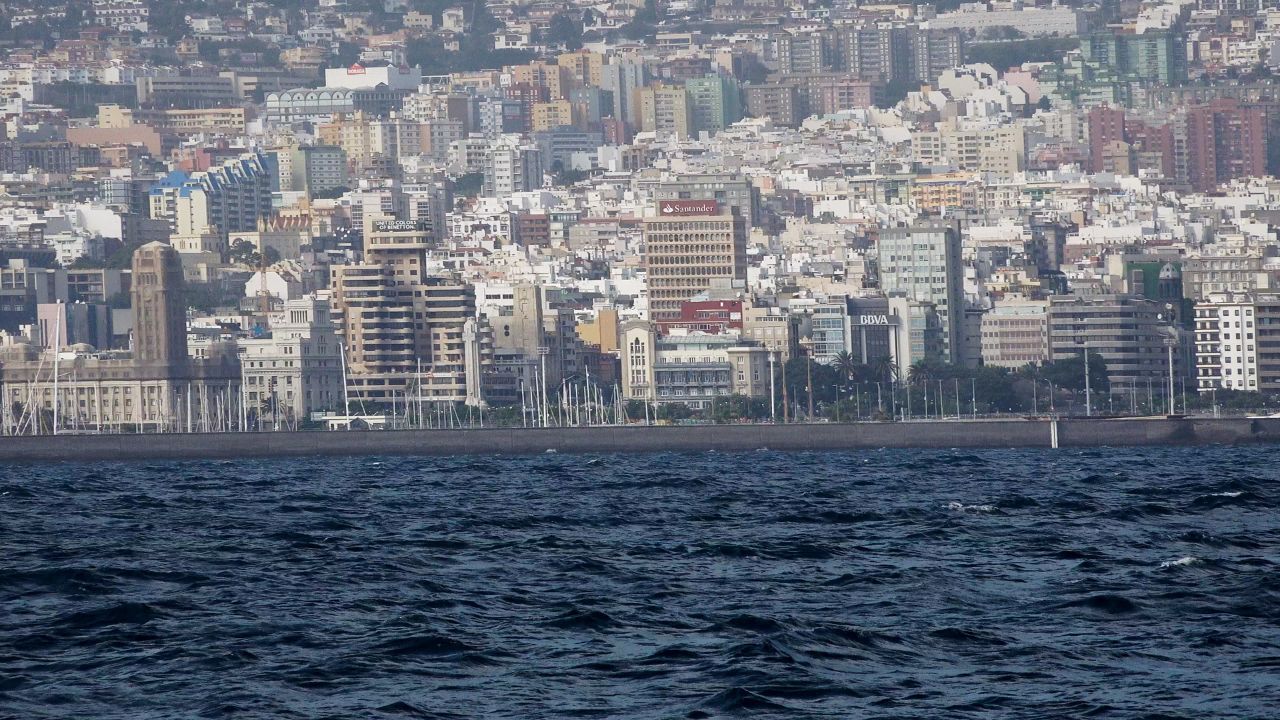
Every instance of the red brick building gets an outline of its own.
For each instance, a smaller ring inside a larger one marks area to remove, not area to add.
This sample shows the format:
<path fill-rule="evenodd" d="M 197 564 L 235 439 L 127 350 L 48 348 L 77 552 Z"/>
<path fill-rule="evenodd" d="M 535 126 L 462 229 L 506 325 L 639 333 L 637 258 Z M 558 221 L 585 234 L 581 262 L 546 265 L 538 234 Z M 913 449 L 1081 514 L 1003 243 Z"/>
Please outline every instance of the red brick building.
<path fill-rule="evenodd" d="M 1218 99 L 1206 104 L 1189 108 L 1187 112 L 1187 145 L 1189 182 L 1197 192 L 1210 192 L 1232 179 L 1266 175 L 1267 146 L 1267 124 L 1263 108 L 1243 104 L 1233 99 Z"/>
<path fill-rule="evenodd" d="M 679 319 L 660 322 L 660 328 L 663 333 L 669 332 L 671 328 L 682 328 L 714 334 L 720 334 L 732 330 L 741 330 L 743 326 L 743 302 L 739 300 L 696 300 L 683 302 L 680 307 L 680 315 Z"/>

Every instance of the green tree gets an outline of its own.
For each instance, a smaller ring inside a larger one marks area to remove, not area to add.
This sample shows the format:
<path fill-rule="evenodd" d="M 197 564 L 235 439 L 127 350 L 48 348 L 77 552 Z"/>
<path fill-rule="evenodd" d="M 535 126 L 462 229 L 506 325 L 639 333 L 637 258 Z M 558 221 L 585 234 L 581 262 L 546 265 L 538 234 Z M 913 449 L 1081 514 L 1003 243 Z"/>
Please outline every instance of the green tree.
<path fill-rule="evenodd" d="M 742 395 L 731 395 L 714 398 L 711 416 L 714 421 L 721 424 L 741 420 L 756 420 L 769 418 L 770 414 L 768 402 L 762 399 L 749 397 Z"/>
<path fill-rule="evenodd" d="M 1025 393 L 1019 389 L 1017 376 L 1005 368 L 983 366 L 967 372 L 970 382 L 968 403 L 962 403 L 962 406 L 976 404 L 978 413 L 1006 413 L 1023 411 L 1031 407 L 1030 398 L 1025 397 Z M 961 395 L 965 390 L 962 378 Z"/>
<path fill-rule="evenodd" d="M 780 403 L 784 386 L 787 398 L 793 409 L 797 403 L 807 411 L 809 399 L 809 390 L 808 381 L 811 373 L 813 385 L 813 401 L 816 413 L 819 405 L 834 402 L 839 392 L 839 387 L 846 382 L 833 366 L 815 361 L 811 363 L 809 357 L 793 357 L 784 364 L 778 367 L 776 380 L 779 391 L 778 399 Z"/>
<path fill-rule="evenodd" d="M 658 418 L 665 421 L 672 422 L 688 419 L 693 417 L 695 413 L 692 408 L 683 403 L 664 403 L 658 407 Z"/>
<path fill-rule="evenodd" d="M 967 62 L 988 64 L 1000 71 L 1029 62 L 1046 62 L 1060 60 L 1069 52 L 1079 47 L 1079 38 L 1074 37 L 1066 38 L 1044 37 L 1022 40 L 969 44 L 965 52 Z"/>
<path fill-rule="evenodd" d="M 485 411 L 485 425 L 493 427 L 521 427 L 525 422 L 522 416 L 522 408 L 515 406 L 500 406 L 496 407 L 492 407 Z"/>
<path fill-rule="evenodd" d="M 100 259 L 92 258 L 86 255 L 82 255 L 74 260 L 69 266 L 72 269 L 92 269 L 103 268 L 107 265 L 105 259 Z"/>
<path fill-rule="evenodd" d="M 79 3 L 69 2 L 66 6 L 65 15 L 61 22 L 61 26 L 68 30 L 78 29 L 83 25 L 85 16 L 85 10 Z"/>
<path fill-rule="evenodd" d="M 546 40 L 549 44 L 562 46 L 571 51 L 580 49 L 583 44 L 583 23 L 581 17 L 568 12 L 559 12 L 552 16 L 546 35 Z"/>
<path fill-rule="evenodd" d="M 133 255 L 136 250 L 140 247 L 142 243 L 136 241 L 125 245 L 109 255 L 103 264 L 104 267 L 112 269 L 126 269 L 131 268 Z"/>
<path fill-rule="evenodd" d="M 649 405 L 646 416 L 646 402 L 639 400 L 634 399 L 627 400 L 624 406 L 624 412 L 628 420 L 632 422 L 643 422 L 647 417 L 651 419 L 657 416 L 656 409 L 651 405 Z"/>
<path fill-rule="evenodd" d="M 251 241 L 240 239 L 234 242 L 228 253 L 229 260 L 234 263 L 244 265 L 257 266 L 259 259 L 256 247 Z"/>
<path fill-rule="evenodd" d="M 131 300 L 130 293 L 125 291 L 120 291 L 107 298 L 107 305 L 113 309 L 122 309 L 131 307 Z"/>
<path fill-rule="evenodd" d="M 1083 354 L 1083 350 L 1081 355 L 1043 364 L 1039 371 L 1040 377 L 1060 388 L 1081 391 L 1086 388 Z M 1089 356 L 1089 386 L 1093 392 L 1108 392 L 1110 388 L 1109 377 L 1104 359 L 1094 351 Z"/>
<path fill-rule="evenodd" d="M 846 351 L 840 351 L 835 357 L 832 363 L 833 368 L 843 380 L 853 380 L 858 377 L 861 365 L 851 354 Z"/>
<path fill-rule="evenodd" d="M 454 180 L 453 191 L 455 195 L 465 197 L 472 197 L 478 195 L 482 190 L 484 178 L 483 173 L 469 173 L 458 176 Z"/>
<path fill-rule="evenodd" d="M 339 41 L 337 50 L 330 59 L 333 66 L 338 67 L 347 67 L 353 64 L 358 60 L 361 50 L 361 46 L 345 41 Z"/>
<path fill-rule="evenodd" d="M 1024 39 L 1027 37 L 1025 33 L 1014 28 L 1006 26 L 997 26 L 983 29 L 979 34 L 980 39 L 997 41 L 1016 40 Z"/>
<path fill-rule="evenodd" d="M 656 32 L 657 14 L 657 4 L 655 0 L 646 0 L 644 6 L 625 24 L 619 30 L 620 34 L 627 39 L 640 40 L 654 36 Z"/>
<path fill-rule="evenodd" d="M 908 381 L 911 385 L 918 386 L 924 385 L 943 376 L 943 362 L 927 359 L 919 359 L 909 367 L 908 374 Z"/>
<path fill-rule="evenodd" d="M 212 312 L 222 309 L 236 307 L 241 299 L 243 287 L 236 288 L 228 284 L 220 283 L 187 283 L 184 292 L 186 300 L 188 306 L 203 312 Z"/>
<path fill-rule="evenodd" d="M 266 264 L 270 265 L 280 261 L 282 257 L 277 248 L 267 246 L 263 254 L 259 254 L 254 244 L 246 240 L 237 240 L 228 251 L 229 260 L 234 263 L 256 267 L 264 262 L 264 258 Z"/>
<path fill-rule="evenodd" d="M 565 169 L 563 168 L 553 173 L 553 184 L 557 186 L 564 187 L 570 186 L 587 179 L 591 176 L 591 172 L 583 170 Z"/>
<path fill-rule="evenodd" d="M 312 199 L 336 199 L 350 191 L 350 188 L 342 186 L 338 186 L 319 191 L 312 194 Z"/>
<path fill-rule="evenodd" d="M 896 362 L 889 356 L 882 356 L 873 360 L 870 364 L 870 368 L 871 374 L 870 381 L 875 382 L 880 382 L 888 384 L 895 382 L 899 379 L 899 369 Z"/>

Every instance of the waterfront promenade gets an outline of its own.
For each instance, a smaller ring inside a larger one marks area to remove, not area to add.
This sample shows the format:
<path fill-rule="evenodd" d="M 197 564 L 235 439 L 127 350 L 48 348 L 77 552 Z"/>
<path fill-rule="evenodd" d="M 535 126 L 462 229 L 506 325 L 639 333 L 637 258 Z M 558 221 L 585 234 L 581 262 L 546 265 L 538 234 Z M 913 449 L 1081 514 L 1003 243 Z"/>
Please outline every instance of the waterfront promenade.
<path fill-rule="evenodd" d="M 1103 446 L 1243 444 L 1280 442 L 1280 418 L 1142 418 L 1138 419 L 1004 420 L 963 420 L 893 423 L 705 425 L 701 426 L 616 426 L 571 428 L 509 428 L 441 430 L 273 432 L 248 433 L 15 436 L 0 438 L 0 461 L 17 461 L 229 458 L 293 456 L 528 454 L 549 452 L 592 453 L 684 451 L 747 451 L 751 450 L 810 451 L 880 448 L 1015 447 L 1061 448 Z"/>

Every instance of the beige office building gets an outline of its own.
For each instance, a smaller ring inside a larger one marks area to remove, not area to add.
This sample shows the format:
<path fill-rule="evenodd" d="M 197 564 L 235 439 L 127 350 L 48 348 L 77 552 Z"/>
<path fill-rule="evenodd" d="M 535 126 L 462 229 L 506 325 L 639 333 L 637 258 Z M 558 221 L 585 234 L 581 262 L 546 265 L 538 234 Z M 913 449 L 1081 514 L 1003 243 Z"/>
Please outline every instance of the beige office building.
<path fill-rule="evenodd" d="M 730 396 L 768 397 L 770 385 L 769 349 L 736 334 L 711 334 L 681 330 L 660 336 L 656 323 L 630 320 L 621 329 L 622 390 L 624 398 L 644 400 L 661 404 L 680 403 L 696 410 L 712 409 L 717 399 Z"/>
<path fill-rule="evenodd" d="M 983 315 L 981 323 L 981 353 L 983 365 L 1012 368 L 1020 368 L 1032 363 L 1042 363 L 1049 358 L 1049 338 L 1048 301 L 1025 300 L 1016 302 L 1002 302 Z"/>
<path fill-rule="evenodd" d="M 418 227 L 413 221 L 367 217 L 364 263 L 334 266 L 331 271 L 332 303 L 345 353 L 348 389 L 352 403 L 388 405 L 407 401 L 482 403 L 480 367 L 490 340 L 476 322 L 474 287 L 452 277 L 424 275 L 425 254 L 431 243 L 430 231 Z"/>
<path fill-rule="evenodd" d="M 746 221 L 741 215 L 730 212 L 716 201 L 696 200 L 668 200 L 658 202 L 658 216 L 643 220 L 644 256 L 649 298 L 650 321 L 659 322 L 679 320 L 681 304 L 717 285 L 746 281 Z"/>

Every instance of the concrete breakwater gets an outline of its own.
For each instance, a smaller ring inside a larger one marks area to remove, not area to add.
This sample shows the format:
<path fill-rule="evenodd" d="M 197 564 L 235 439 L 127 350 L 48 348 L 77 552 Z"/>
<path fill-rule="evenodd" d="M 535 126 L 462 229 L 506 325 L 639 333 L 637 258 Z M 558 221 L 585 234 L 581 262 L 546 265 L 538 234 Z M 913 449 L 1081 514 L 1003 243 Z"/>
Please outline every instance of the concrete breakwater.
<path fill-rule="evenodd" d="M 335 455 L 433 455 L 569 453 L 778 450 L 782 451 L 843 450 L 892 447 L 911 448 L 991 448 L 1280 443 L 1280 419 L 1145 418 L 1139 419 L 1008 420 L 961 420 L 928 422 L 789 425 L 723 425 L 658 427 L 522 428 L 435 430 L 198 434 L 21 436 L 0 438 L 0 461 L 79 461 L 145 459 L 197 459 Z"/>

